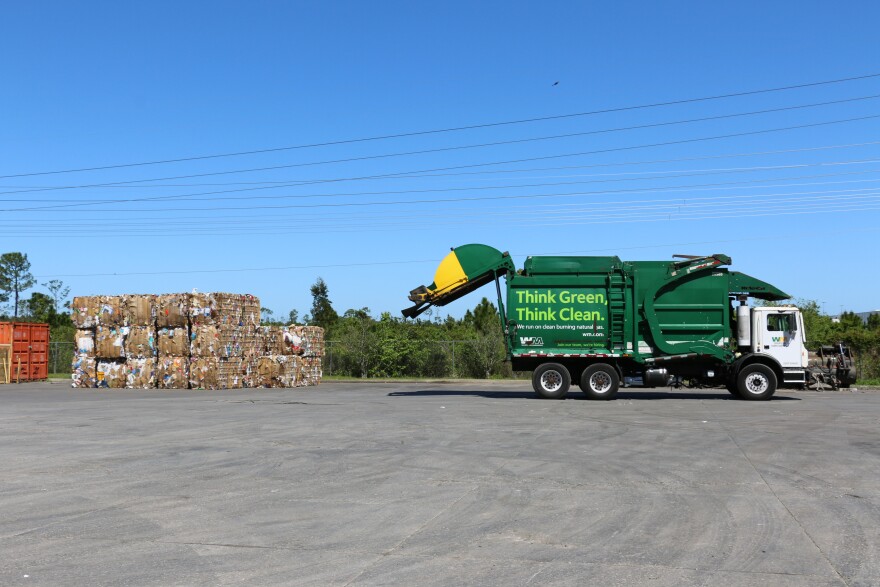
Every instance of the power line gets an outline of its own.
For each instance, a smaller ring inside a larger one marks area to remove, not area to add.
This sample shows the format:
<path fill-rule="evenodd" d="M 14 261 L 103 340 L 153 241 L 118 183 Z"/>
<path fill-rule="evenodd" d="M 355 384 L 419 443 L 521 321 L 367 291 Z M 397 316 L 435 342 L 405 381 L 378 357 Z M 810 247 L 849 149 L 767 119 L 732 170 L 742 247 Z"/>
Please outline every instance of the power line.
<path fill-rule="evenodd" d="M 654 175 L 643 175 L 635 177 L 618 177 L 636 175 L 643 172 L 626 172 L 602 174 L 562 176 L 557 177 L 601 177 L 605 179 L 542 183 L 470 186 L 446 188 L 436 188 L 356 192 L 339 192 L 328 194 L 262 195 L 252 196 L 210 197 L 202 198 L 189 196 L 185 198 L 187 202 L 205 201 L 270 200 L 324 198 L 331 198 L 373 195 L 395 195 L 429 193 L 443 193 L 463 191 L 477 191 L 588 184 L 672 179 L 687 177 L 696 177 L 727 174 L 750 173 L 757 171 L 773 171 L 817 167 L 827 167 L 879 163 L 880 159 L 861 159 L 854 160 L 808 163 L 771 166 L 758 166 L 734 168 L 653 171 Z M 0 202 L 71 202 L 67 199 L 30 199 L 4 199 Z M 77 201 L 79 205 L 88 204 L 117 203 L 132 201 L 143 201 L 138 199 L 123 200 L 117 199 Z M 609 180 L 608 176 L 616 176 Z"/>
<path fill-rule="evenodd" d="M 249 155 L 366 142 L 478 129 L 563 119 L 676 105 L 761 94 L 834 84 L 880 77 L 880 72 L 865 75 L 792 85 L 701 97 L 589 111 L 523 119 L 402 133 L 290 146 L 170 159 L 49 171 L 4 175 L 0 178 L 28 177 L 144 166 Z"/>
<path fill-rule="evenodd" d="M 556 197 L 569 197 L 587 195 L 625 193 L 654 193 L 671 192 L 682 189 L 691 190 L 695 188 L 706 189 L 720 189 L 714 186 L 743 185 L 769 181 L 782 181 L 858 175 L 877 172 L 877 170 L 801 176 L 792 176 L 781 178 L 762 179 L 731 182 L 718 182 L 703 184 L 690 184 L 660 188 L 635 188 L 616 190 L 585 191 L 561 193 L 527 194 L 460 198 L 380 201 L 309 204 L 298 204 L 263 206 L 250 206 L 242 208 L 219 207 L 146 209 L 105 209 L 57 210 L 66 206 L 52 206 L 29 209 L 14 209 L 11 211 L 48 211 L 70 213 L 121 212 L 180 212 L 195 211 L 200 212 L 266 209 L 265 210 L 326 208 L 381 206 L 483 201 L 530 199 Z M 833 183 L 849 183 L 879 180 L 852 180 L 848 182 L 830 182 Z M 752 186 L 756 187 L 785 187 L 783 186 Z"/>
<path fill-rule="evenodd" d="M 0 195 L 46 191 L 52 191 L 58 189 L 76 189 L 136 184 L 151 181 L 158 181 L 233 174 L 317 166 L 428 154 L 524 143 L 626 131 L 694 123 L 786 111 L 880 98 L 880 94 L 847 99 L 739 113 L 640 125 L 547 136 L 438 148 L 389 153 L 356 157 L 255 168 L 168 177 L 155 179 L 145 179 L 57 188 L 41 188 L 0 192 Z M 288 185 L 309 185 L 298 181 Z"/>
<path fill-rule="evenodd" d="M 347 215 L 334 214 L 332 218 L 319 216 L 283 216 L 273 215 L 270 219 L 264 215 L 226 216 L 208 219 L 200 219 L 198 227 L 193 227 L 191 220 L 176 221 L 161 217 L 139 217 L 134 221 L 125 222 L 118 219 L 101 217 L 105 225 L 100 234 L 130 234 L 137 232 L 159 235 L 166 229 L 176 230 L 175 226 L 187 226 L 190 233 L 205 229 L 210 225 L 235 225 L 235 230 L 252 223 L 263 228 L 279 224 L 289 225 L 290 220 L 311 224 L 333 221 L 334 226 L 344 225 L 345 221 L 375 224 L 375 220 L 395 220 L 424 219 L 424 214 L 366 214 L 356 213 Z M 594 200 L 595 204 L 573 203 L 545 204 L 532 204 L 527 207 L 529 214 L 567 213 L 589 210 L 612 203 L 617 208 L 627 204 L 674 203 L 678 204 L 695 201 L 711 201 L 785 198 L 792 196 L 812 195 L 831 196 L 838 194 L 872 193 L 880 188 L 856 188 L 813 191 L 735 194 L 730 196 L 717 196 L 699 197 L 684 195 L 672 198 L 644 200 Z M 522 214 L 524 206 L 510 206 L 501 211 L 496 208 L 475 210 L 463 208 L 454 208 L 443 212 L 443 218 L 455 216 L 481 219 L 492 216 L 498 217 Z M 21 222 L 0 226 L 11 230 L 3 234 L 11 235 L 13 230 L 18 228 L 23 235 L 32 232 L 33 227 L 22 227 Z M 711 188 L 699 191 L 742 189 L 738 187 Z M 143 227 L 146 222 L 161 221 L 160 225 Z M 817 182 L 818 186 L 849 182 Z M 296 231 L 301 232 L 308 229 L 300 225 Z M 866 180 L 876 184 L 880 179 Z M 814 185 L 810 183 L 795 184 L 802 186 Z M 139 230 L 129 230 L 124 227 L 134 227 Z M 51 231 L 57 231 L 57 227 L 50 227 Z M 772 187 L 790 187 L 785 185 Z"/>
<path fill-rule="evenodd" d="M 862 189 L 795 192 L 768 194 L 740 194 L 729 196 L 689 197 L 643 200 L 614 200 L 612 209 L 608 207 L 609 202 L 605 201 L 565 209 L 557 208 L 530 210 L 529 222 L 533 223 L 538 219 L 564 219 L 579 218 L 578 214 L 607 217 L 631 216 L 632 212 L 670 210 L 691 210 L 708 207 L 717 207 L 731 201 L 738 202 L 737 210 L 743 210 L 743 205 L 760 204 L 763 210 L 774 205 L 789 207 L 793 204 L 838 202 L 848 200 L 877 199 L 880 195 L 880 188 L 860 188 Z M 111 235 L 123 235 L 130 236 L 138 234 L 157 236 L 178 231 L 173 226 L 187 223 L 167 223 L 160 227 L 144 226 L 142 222 L 126 224 L 115 223 L 95 236 L 99 238 Z M 275 228 L 273 222 L 228 222 L 234 225 L 225 228 L 227 235 L 264 234 L 267 228 Z M 460 226 L 462 221 L 454 218 L 475 220 L 473 213 L 445 213 L 442 219 L 432 219 L 429 225 L 407 223 L 407 229 L 426 227 L 431 228 L 443 225 Z M 386 216 L 369 223 L 370 228 L 386 227 L 395 229 L 401 219 L 411 219 L 424 220 L 424 216 L 406 216 Z M 521 217 L 521 211 L 483 211 L 477 219 L 481 221 L 491 217 Z M 187 232 L 194 236 L 219 228 L 201 224 L 196 227 L 189 227 Z M 333 223 L 334 228 L 355 228 L 367 224 L 356 219 L 350 219 L 354 224 L 337 221 Z M 18 232 L 6 233 L 11 235 L 35 233 L 32 228 L 20 228 Z M 310 230 L 306 228 L 299 228 L 296 233 L 317 232 L 326 233 L 324 228 Z M 9 225 L 11 229 L 19 228 L 15 225 Z M 258 225 L 258 229 L 247 224 Z"/>
<path fill-rule="evenodd" d="M 486 170 L 456 173 L 434 174 L 416 174 L 382 177 L 382 179 L 408 179 L 441 178 L 471 175 L 483 175 L 581 169 L 608 167 L 641 165 L 708 160 L 794 153 L 879 145 L 880 141 L 865 142 L 790 149 L 723 154 L 703 156 L 654 160 L 599 163 L 579 165 L 518 169 Z M 93 184 L 88 186 L 66 185 L 38 186 L 0 185 L 1 189 L 12 189 L 30 191 L 72 189 L 79 189 L 87 187 L 118 189 L 160 188 L 171 187 L 209 187 L 239 185 L 268 185 L 272 187 L 283 187 L 298 185 L 302 182 L 330 182 L 336 179 L 317 178 L 310 180 L 302 180 L 198 183 L 133 185 L 127 184 Z"/>
<path fill-rule="evenodd" d="M 523 162 L 623 151 L 690 143 L 748 136 L 838 124 L 880 118 L 880 114 L 867 116 L 776 128 L 680 140 L 605 149 L 575 153 L 562 154 L 510 160 L 436 168 L 424 170 L 372 176 L 364 176 L 374 178 L 404 175 L 415 173 L 454 170 Z M 177 195 L 127 199 L 119 199 L 101 203 L 120 203 L 154 201 L 173 199 L 183 199 L 193 196 L 252 191 L 271 188 L 261 187 L 255 187 Z M 0 210 L 8 212 L 21 211 L 33 211 L 75 207 L 89 205 L 88 201 L 75 203 L 25 208 L 16 208 Z M 307 185 L 311 183 L 328 183 L 326 182 L 308 182 L 296 184 L 298 186 Z M 337 181 L 346 181 L 342 179 Z"/>
<path fill-rule="evenodd" d="M 859 211 L 871 211 L 880 210 L 880 203 L 873 205 L 829 205 L 824 202 L 809 209 L 804 210 L 785 208 L 783 212 L 764 213 L 759 206 L 753 210 L 734 210 L 727 214 L 719 213 L 712 215 L 695 215 L 687 216 L 679 215 L 653 214 L 645 218 L 636 217 L 631 214 L 619 215 L 623 219 L 601 219 L 588 221 L 568 222 L 555 221 L 551 224 L 540 224 L 532 222 L 525 224 L 520 223 L 519 226 L 549 226 L 556 227 L 563 226 L 630 223 L 681 220 L 697 220 L 747 218 L 770 216 Z M 345 231 L 334 229 L 322 230 L 321 234 L 347 232 L 387 232 L 387 228 L 381 227 L 371 227 L 367 229 L 362 229 L 355 231 Z M 30 233 L 15 238 L 68 238 L 70 237 L 55 234 L 41 235 Z M 286 230 L 282 232 L 262 231 L 259 233 L 264 236 L 289 235 L 290 231 Z M 401 231 L 424 231 L 423 227 L 405 226 L 396 228 Z M 229 233 L 202 233 L 198 236 L 229 236 Z M 102 235 L 85 235 L 83 237 L 107 238 Z M 183 236 L 179 234 L 170 234 L 166 236 Z"/>

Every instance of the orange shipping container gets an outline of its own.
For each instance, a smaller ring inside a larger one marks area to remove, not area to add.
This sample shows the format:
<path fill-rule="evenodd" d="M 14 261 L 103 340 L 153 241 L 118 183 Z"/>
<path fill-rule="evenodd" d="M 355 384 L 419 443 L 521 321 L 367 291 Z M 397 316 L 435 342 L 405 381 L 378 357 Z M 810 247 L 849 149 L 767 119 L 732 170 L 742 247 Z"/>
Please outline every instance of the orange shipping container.
<path fill-rule="evenodd" d="M 10 382 L 42 380 L 48 379 L 49 324 L 43 323 L 0 322 L 0 344 L 12 344 L 12 352 L 10 376 Z"/>

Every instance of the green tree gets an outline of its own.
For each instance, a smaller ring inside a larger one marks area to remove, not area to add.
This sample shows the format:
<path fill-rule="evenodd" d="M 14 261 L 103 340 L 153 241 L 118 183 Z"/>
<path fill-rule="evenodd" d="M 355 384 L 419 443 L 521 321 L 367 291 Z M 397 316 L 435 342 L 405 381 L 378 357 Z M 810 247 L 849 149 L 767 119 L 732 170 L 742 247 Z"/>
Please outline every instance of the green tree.
<path fill-rule="evenodd" d="M 26 314 L 32 319 L 39 322 L 54 323 L 56 314 L 54 301 L 52 297 L 40 292 L 34 292 L 29 299 L 22 301 L 22 305 Z"/>
<path fill-rule="evenodd" d="M 464 325 L 471 330 L 467 336 L 470 342 L 466 347 L 463 354 L 473 376 L 488 378 L 494 373 L 500 373 L 505 355 L 504 341 L 501 329 L 499 311 L 485 296 L 472 312 L 468 311 L 463 320 Z"/>
<path fill-rule="evenodd" d="M 323 279 L 319 277 L 315 283 L 311 286 L 310 291 L 313 298 L 310 321 L 311 324 L 322 327 L 326 331 L 331 329 L 339 320 L 339 316 L 332 306 L 327 286 Z"/>
<path fill-rule="evenodd" d="M 362 308 L 358 310 L 350 310 L 346 311 L 341 322 L 339 338 L 347 360 L 351 362 L 357 375 L 363 378 L 367 378 L 371 366 L 374 362 L 378 351 L 378 338 L 375 332 L 375 323 L 371 316 L 369 308 Z"/>
<path fill-rule="evenodd" d="M 62 280 L 55 280 L 51 280 L 42 284 L 42 285 L 48 289 L 53 299 L 55 312 L 59 314 L 61 306 L 67 308 L 69 304 L 66 302 L 59 304 L 67 298 L 70 292 L 70 288 L 65 286 Z"/>
<path fill-rule="evenodd" d="M 289 311 L 288 318 L 289 324 L 295 324 L 298 322 L 299 318 L 298 311 L 295 309 L 293 309 Z"/>
<path fill-rule="evenodd" d="M 0 255 L 0 290 L 14 295 L 14 317 L 18 318 L 20 293 L 34 286 L 36 281 L 30 271 L 31 265 L 27 258 L 27 255 L 19 252 L 11 252 Z"/>

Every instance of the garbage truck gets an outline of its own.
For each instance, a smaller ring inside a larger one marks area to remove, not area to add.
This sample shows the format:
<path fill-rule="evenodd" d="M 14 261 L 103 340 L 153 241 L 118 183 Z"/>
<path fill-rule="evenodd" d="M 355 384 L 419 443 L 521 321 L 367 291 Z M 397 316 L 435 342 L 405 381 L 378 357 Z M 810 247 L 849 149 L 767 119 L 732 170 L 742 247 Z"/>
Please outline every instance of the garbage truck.
<path fill-rule="evenodd" d="M 732 259 L 722 253 L 709 256 L 677 256 L 667 261 L 623 261 L 617 256 L 529 256 L 518 271 L 509 253 L 479 243 L 454 247 L 438 266 L 433 283 L 413 289 L 408 297 L 414 304 L 402 311 L 405 317 L 414 318 L 431 307 L 445 305 L 494 281 L 507 358 L 515 371 L 531 371 L 534 391 L 543 399 L 563 399 L 575 381 L 589 400 L 614 400 L 620 386 L 662 387 L 683 385 L 725 387 L 731 394 L 744 400 L 769 400 L 779 387 L 805 387 L 809 380 L 808 355 L 802 315 L 797 307 L 789 305 L 751 306 L 748 301 L 780 302 L 792 297 L 767 282 L 727 268 Z"/>

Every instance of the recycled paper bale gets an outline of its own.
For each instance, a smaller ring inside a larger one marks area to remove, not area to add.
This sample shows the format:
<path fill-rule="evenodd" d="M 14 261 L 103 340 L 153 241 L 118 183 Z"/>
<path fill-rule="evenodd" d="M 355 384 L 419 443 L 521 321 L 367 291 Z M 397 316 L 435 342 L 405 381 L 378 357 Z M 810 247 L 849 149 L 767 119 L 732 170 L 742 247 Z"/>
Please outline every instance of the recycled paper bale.
<path fill-rule="evenodd" d="M 151 326 L 130 326 L 124 340 L 125 357 L 130 358 L 151 358 L 155 357 L 157 353 L 156 338 L 156 330 Z"/>
<path fill-rule="evenodd" d="M 74 355 L 72 362 L 72 387 L 77 388 L 94 388 L 97 384 L 97 363 L 95 358 L 84 355 Z"/>
<path fill-rule="evenodd" d="M 255 358 L 264 353 L 258 341 L 256 328 L 248 326 L 216 325 L 193 325 L 191 333 L 190 355 L 195 356 L 238 357 L 251 357 Z"/>
<path fill-rule="evenodd" d="M 219 359 L 219 380 L 222 387 L 226 389 L 234 389 L 256 387 L 256 371 L 254 362 L 247 360 L 242 357 L 229 357 Z"/>
<path fill-rule="evenodd" d="M 165 356 L 159 358 L 157 362 L 156 377 L 157 387 L 161 389 L 188 389 L 189 383 L 189 358 L 177 356 Z"/>
<path fill-rule="evenodd" d="M 215 326 L 234 326 L 239 327 L 249 324 L 254 327 L 258 326 L 260 322 L 260 312 L 259 299 L 249 294 L 234 294 L 218 292 L 216 293 L 198 293 L 190 294 L 190 323 L 194 326 L 210 325 Z"/>
<path fill-rule="evenodd" d="M 96 378 L 98 388 L 104 388 L 121 389 L 125 387 L 126 383 L 126 363 L 123 361 L 117 361 L 99 360 L 97 364 Z"/>
<path fill-rule="evenodd" d="M 202 325 L 198 326 L 194 325 L 191 330 L 189 351 L 191 356 L 196 357 L 214 357 L 227 356 L 221 352 L 221 344 L 219 331 L 217 327 L 210 325 Z"/>
<path fill-rule="evenodd" d="M 75 354 L 90 357 L 95 357 L 95 332 L 91 330 L 80 329 L 75 332 L 74 338 L 75 346 Z"/>
<path fill-rule="evenodd" d="M 220 377 L 219 359 L 215 357 L 194 357 L 190 359 L 189 372 L 189 376 L 190 388 L 194 389 L 213 390 L 222 388 Z"/>
<path fill-rule="evenodd" d="M 240 302 L 241 306 L 242 322 L 246 325 L 250 325 L 254 327 L 259 327 L 261 320 L 261 307 L 259 298 L 249 294 L 242 294 Z"/>
<path fill-rule="evenodd" d="M 320 358 L 314 357 L 303 357 L 300 371 L 301 373 L 301 384 L 304 386 L 314 386 L 319 385 L 322 377 L 322 363 Z"/>
<path fill-rule="evenodd" d="M 97 326 L 95 337 L 95 342 L 96 356 L 105 359 L 114 359 L 125 358 L 124 340 L 129 329 L 126 327 L 119 327 Z"/>
<path fill-rule="evenodd" d="M 170 328 L 160 328 L 157 332 L 157 344 L 159 356 L 189 356 L 190 341 L 187 327 L 172 327 Z"/>
<path fill-rule="evenodd" d="M 78 296 L 73 298 L 71 305 L 71 320 L 77 328 L 84 329 L 88 329 L 95 328 L 98 324 L 98 316 L 100 309 L 100 304 L 97 297 L 93 296 Z"/>
<path fill-rule="evenodd" d="M 303 355 L 311 357 L 324 357 L 324 332 L 323 328 L 315 326 L 303 326 L 301 330 Z"/>
<path fill-rule="evenodd" d="M 189 323 L 189 316 L 190 310 L 189 306 L 190 294 L 182 294 L 165 294 L 157 296 L 156 305 L 156 320 L 158 328 L 186 328 Z"/>
<path fill-rule="evenodd" d="M 103 295 L 97 297 L 98 303 L 97 326 L 109 326 L 120 327 L 125 325 L 125 319 L 123 309 L 123 300 L 122 296 L 111 296 Z"/>
<path fill-rule="evenodd" d="M 297 382 L 300 368 L 299 361 L 299 357 L 288 355 L 273 355 L 260 357 L 256 363 L 254 381 L 256 387 L 277 388 L 288 388 L 295 387 Z"/>
<path fill-rule="evenodd" d="M 155 387 L 156 381 L 156 370 L 157 364 L 155 358 L 129 358 L 125 364 L 126 388 L 133 389 L 150 389 Z"/>
<path fill-rule="evenodd" d="M 122 307 L 125 326 L 152 326 L 156 323 L 157 305 L 157 295 L 145 294 L 143 295 L 126 295 L 122 297 Z"/>
<path fill-rule="evenodd" d="M 225 358 L 218 361 L 218 377 L 221 388 L 226 389 L 238 389 L 243 387 L 242 361 L 240 357 L 235 357 L 231 358 Z"/>

